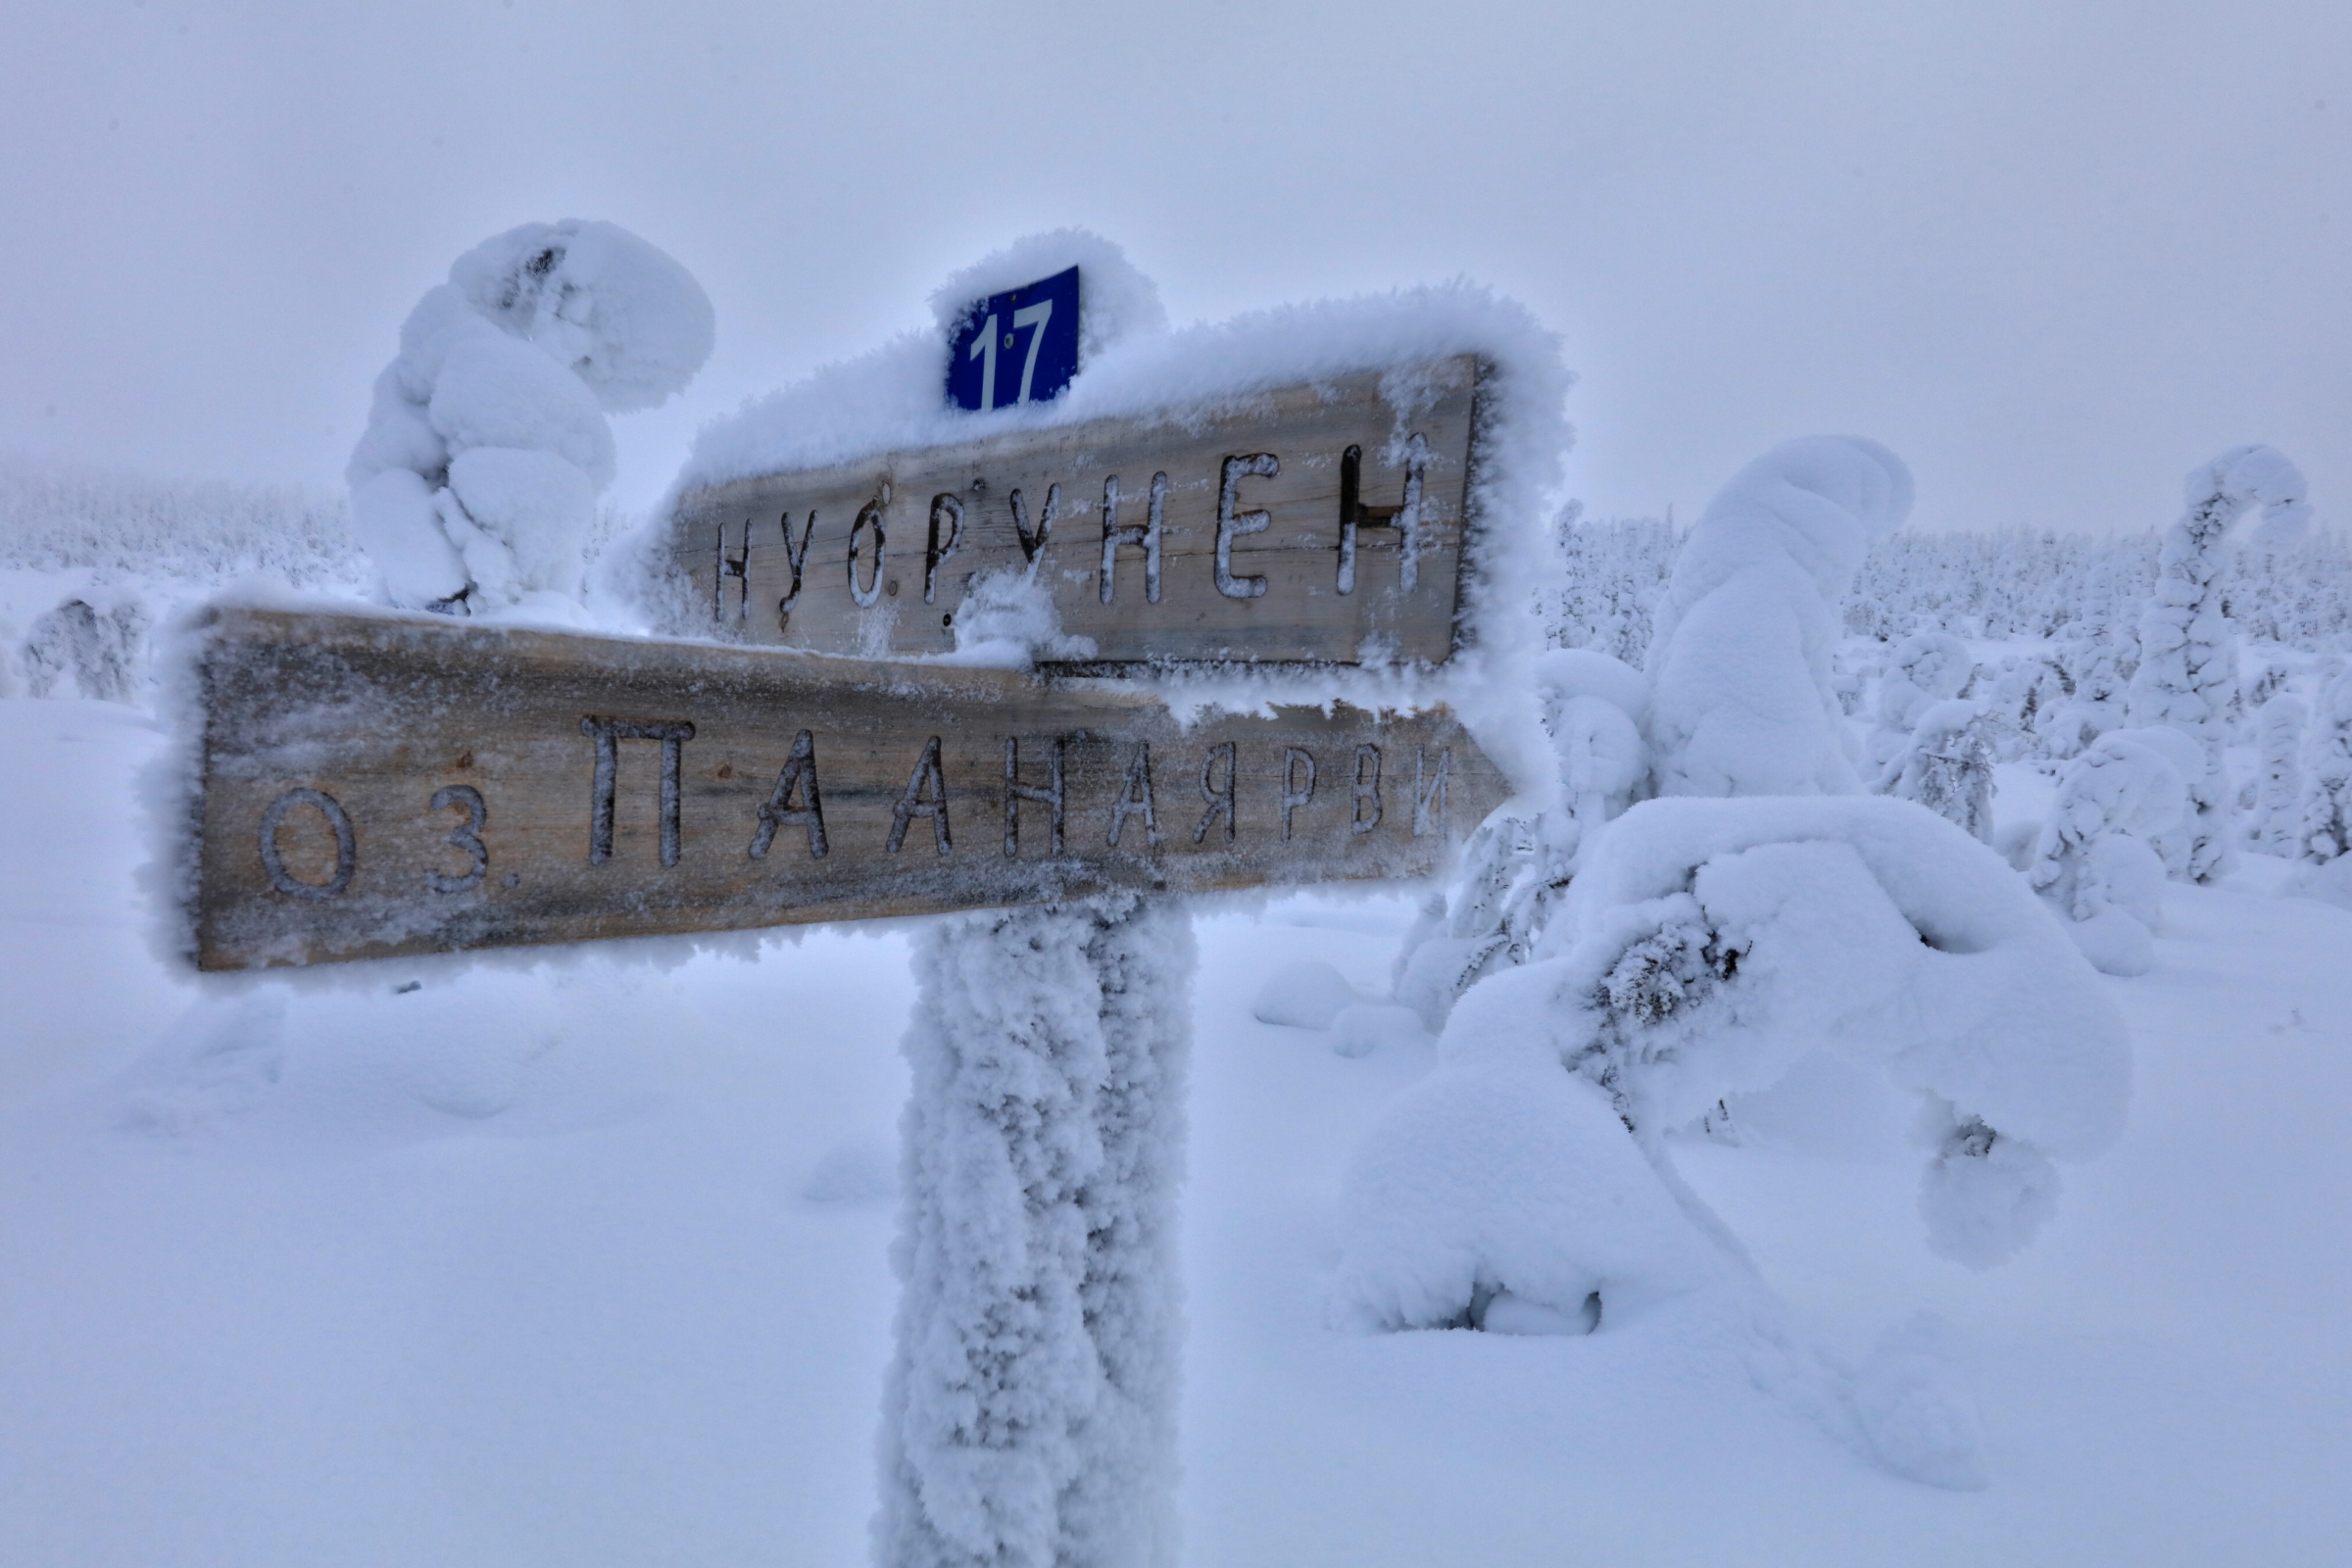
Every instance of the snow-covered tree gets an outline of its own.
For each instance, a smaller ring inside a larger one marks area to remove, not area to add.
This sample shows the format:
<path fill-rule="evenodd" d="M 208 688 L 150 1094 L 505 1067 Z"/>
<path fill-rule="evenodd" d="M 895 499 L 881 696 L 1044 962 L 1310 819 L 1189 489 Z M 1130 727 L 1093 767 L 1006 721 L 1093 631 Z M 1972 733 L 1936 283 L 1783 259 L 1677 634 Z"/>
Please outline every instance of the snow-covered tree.
<path fill-rule="evenodd" d="M 1654 793 L 1661 795 L 1855 794 L 1862 788 L 1832 678 L 1832 654 L 1838 637 L 1838 602 L 1872 543 L 1900 525 L 1912 503 L 1911 477 L 1899 459 L 1876 442 L 1850 437 L 1816 437 L 1788 442 L 1755 461 L 1730 481 L 1691 529 L 1657 612 L 1646 665 L 1650 686 L 1646 726 Z"/>
<path fill-rule="evenodd" d="M 2130 1086 L 2129 1044 L 2120 1014 L 2094 975 L 1998 856 L 1926 810 L 1898 800 L 1818 799 L 1654 800 L 1632 808 L 1592 849 L 1537 959 L 1473 987 L 1445 1026 L 1438 1068 L 1407 1091 L 1359 1148 L 1347 1177 L 1335 1315 L 1369 1330 L 1456 1327 L 1524 1334 L 1606 1333 L 1623 1319 L 1679 1317 L 1709 1343 L 1736 1346 L 1765 1386 L 1809 1386 L 1835 1407 L 1847 1397 L 1807 1356 L 1732 1232 L 1678 1174 L 1666 1134 L 1694 1125 L 1730 1096 L 1766 1089 L 1823 1048 L 1874 1068 L 1920 1098 L 1927 1161 L 1918 1201 L 1932 1249 L 1975 1268 L 2014 1255 L 2053 1209 L 2059 1177 L 2051 1160 L 2096 1157 L 2120 1133 Z M 1868 1420 L 1855 1439 L 1903 1473 L 1936 1477 Z"/>
<path fill-rule="evenodd" d="M 2352 854 L 2352 670 L 2335 678 L 2323 692 L 2312 717 L 2301 766 L 2302 777 L 2298 849 L 2301 858 L 2322 865 Z"/>
<path fill-rule="evenodd" d="M 1990 679 L 1982 683 L 1982 700 L 1986 709 L 1997 754 L 2005 760 L 2050 755 L 2066 728 L 2065 710 L 2073 696 L 2072 686 L 2057 659 L 2037 649 L 2004 656 Z"/>
<path fill-rule="evenodd" d="M 2181 822 L 2189 810 L 2187 786 L 2178 762 L 2144 733 L 2125 730 L 2102 736 L 2071 762 L 2060 782 L 2056 803 L 2036 841 L 2027 879 L 2068 921 L 2070 933 L 2095 965 L 2109 974 L 2137 975 L 2152 964 L 2152 935 L 2159 922 L 2165 864 L 2153 845 Z"/>
<path fill-rule="evenodd" d="M 1993 762 L 1989 735 L 1993 720 L 1980 704 L 1957 699 L 1933 705 L 1920 717 L 1910 742 L 1889 763 L 1879 784 L 1878 793 L 1916 802 L 1987 844 L 1992 838 Z"/>
<path fill-rule="evenodd" d="M 1562 802 L 1530 817 L 1498 816 L 1480 826 L 1466 846 L 1454 888 L 1443 906 L 1410 933 L 1397 960 L 1396 997 L 1435 1031 L 1461 991 L 1492 972 L 1528 959 L 1548 923 L 1551 906 L 1573 877 L 1581 849 L 1602 825 L 1625 810 L 1647 780 L 1647 758 L 1639 727 L 1647 701 L 1642 675 L 1616 660 L 1592 650 L 1553 650 L 1535 662 L 1540 710 L 1558 768 Z"/>
<path fill-rule="evenodd" d="M 2270 853 L 2292 858 L 2296 855 L 2302 807 L 2302 780 L 2300 757 L 2309 713 L 2304 704 L 2282 690 L 2272 695 L 2258 710 L 2257 735 L 2262 760 L 2256 800 L 2259 844 Z"/>
<path fill-rule="evenodd" d="M 449 281 L 428 291 L 402 325 L 400 353 L 377 378 L 369 420 L 348 466 L 353 529 L 395 606 L 460 611 L 494 610 L 537 596 L 552 609 L 578 596 L 598 495 L 614 477 L 614 450 L 607 414 L 653 407 L 685 386 L 710 355 L 713 324 L 710 301 L 690 274 L 667 255 L 615 224 L 573 220 L 523 225 L 486 241 L 453 263 Z"/>
<path fill-rule="evenodd" d="M 2204 773 L 2188 781 L 2193 810 L 2186 874 L 2195 881 L 2209 881 L 2227 866 L 2230 807 L 2223 757 L 2229 713 L 2236 692 L 2236 638 L 2225 617 L 2221 577 L 2225 563 L 2222 545 L 2230 527 L 2252 507 L 2262 507 L 2266 523 L 2307 512 L 2303 477 L 2293 465 L 2272 448 L 2257 445 L 2235 448 L 2190 473 L 2184 483 L 2187 509 L 2167 534 L 2161 555 L 2158 583 L 2140 618 L 2140 662 L 2131 687 L 2130 708 L 2134 725 L 2166 725 L 2196 739 L 2205 756 Z"/>
<path fill-rule="evenodd" d="M 1915 633 L 1893 648 L 1879 687 L 1871 746 L 1872 759 L 1884 765 L 1907 746 L 1926 710 L 1937 704 L 1959 698 L 1968 688 L 1977 667 L 1963 641 L 1941 630 Z"/>
<path fill-rule="evenodd" d="M 2111 641 L 2071 640 L 2059 646 L 2058 655 L 2071 686 L 2071 694 L 2049 714 L 2043 732 L 2050 756 L 2062 759 L 2074 757 L 2102 735 L 2128 723 L 2127 697 L 2128 686 L 2123 650 Z"/>

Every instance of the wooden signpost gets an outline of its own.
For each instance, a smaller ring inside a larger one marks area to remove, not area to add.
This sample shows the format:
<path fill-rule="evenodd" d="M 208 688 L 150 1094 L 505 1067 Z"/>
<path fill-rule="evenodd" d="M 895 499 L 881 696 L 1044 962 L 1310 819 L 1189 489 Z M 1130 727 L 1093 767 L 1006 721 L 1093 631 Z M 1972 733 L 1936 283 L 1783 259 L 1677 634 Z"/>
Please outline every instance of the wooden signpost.
<path fill-rule="evenodd" d="M 1479 363 L 1467 355 L 1391 372 L 1364 371 L 1220 404 L 1012 433 L 708 487 L 682 497 L 668 536 L 673 564 L 717 631 L 750 643 L 877 659 L 948 652 L 968 591 L 982 573 L 1035 569 L 1050 590 L 1062 633 L 1094 645 L 1080 663 L 1113 665 L 1178 662 L 1443 662 L 1454 649 L 1478 424 Z"/>
<path fill-rule="evenodd" d="M 1512 788 L 1450 712 L 1328 706 L 1178 714 L 1134 679 L 1162 664 L 1446 662 L 1461 641 L 1463 564 L 1475 553 L 1483 364 L 1467 354 L 1127 418 L 1050 426 L 745 479 L 686 494 L 670 521 L 671 564 L 694 604 L 678 642 L 586 636 L 424 617 L 217 609 L 201 643 L 198 788 L 190 802 L 193 952 L 208 971 L 1024 906 L 925 933 L 906 1049 L 913 1072 L 901 1326 L 885 1415 L 881 1561 L 1170 1562 L 1177 1357 L 1175 1215 L 1193 942 L 1183 893 L 1432 873 Z M 956 648 L 958 618 L 975 593 L 1051 601 L 1060 663 L 1019 673 L 918 662 Z M 1007 308 L 1036 354 L 1051 313 L 1014 290 Z M 969 355 L 987 377 L 1017 331 L 993 330 Z M 1039 395 L 1027 360 L 1012 402 Z"/>
<path fill-rule="evenodd" d="M 1332 879 L 1426 877 L 1509 787 L 1446 710 L 1378 714 L 1343 705 L 1178 722 L 1164 705 L 1123 684 L 487 627 L 428 619 L 221 610 L 206 640 L 196 936 L 201 966 L 220 969 L 1061 902 L 1118 889 L 1178 893 Z"/>

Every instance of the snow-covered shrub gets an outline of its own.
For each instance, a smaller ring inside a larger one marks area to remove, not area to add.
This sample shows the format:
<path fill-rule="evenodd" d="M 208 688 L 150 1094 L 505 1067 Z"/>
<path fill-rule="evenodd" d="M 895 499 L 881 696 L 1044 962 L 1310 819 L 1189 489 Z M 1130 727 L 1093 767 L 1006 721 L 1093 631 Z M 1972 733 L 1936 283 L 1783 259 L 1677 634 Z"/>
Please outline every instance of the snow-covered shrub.
<path fill-rule="evenodd" d="M 1692 527 L 1656 612 L 1656 630 L 1645 664 L 1651 688 L 1646 727 L 1654 792 L 1660 795 L 1854 794 L 1861 790 L 1830 670 L 1838 632 L 1838 603 L 1873 541 L 1900 525 L 1911 506 L 1911 479 L 1901 461 L 1880 444 L 1857 438 L 1817 436 L 1775 447 L 1733 478 Z"/>
<path fill-rule="evenodd" d="M 1932 706 L 1960 697 L 1968 688 L 1976 666 L 1965 645 L 1956 637 L 1940 630 L 1912 634 L 1892 650 L 1877 695 L 1871 750 L 1873 760 L 1882 764 L 1889 761 L 1908 744 L 1923 715 Z"/>
<path fill-rule="evenodd" d="M 1406 1092 L 1359 1149 L 1347 1178 L 1335 1313 L 1372 1329 L 1457 1327 L 1604 1334 L 1706 1297 L 1753 1332 L 1764 1295 L 1737 1240 L 1676 1173 L 1664 1134 L 1695 1124 L 1729 1095 L 1765 1089 L 1822 1047 L 1876 1068 L 1921 1098 L 1928 1157 L 1919 1204 L 1933 1250 L 1976 1268 L 2012 1256 L 2047 1215 L 2057 1187 L 2052 1159 L 2095 1158 L 2120 1133 L 2130 1091 L 2130 1049 L 2121 1016 L 2090 968 L 2004 861 L 1952 825 L 1906 802 L 1869 799 L 1656 800 L 1633 808 L 1593 844 L 1542 956 L 1471 989 L 1446 1024 L 1437 1070 Z"/>
<path fill-rule="evenodd" d="M 1637 668 L 1642 662 L 1653 634 L 1653 610 L 1672 571 L 1680 541 L 1670 520 L 1637 519 L 1587 520 L 1580 503 L 1570 501 L 1553 519 L 1552 534 L 1564 583 L 1542 608 L 1546 618 L 1546 643 L 1557 648 L 1593 650 Z"/>
<path fill-rule="evenodd" d="M 36 698 L 66 696 L 126 703 L 136 701 L 142 680 L 144 641 L 150 618 L 145 607 L 135 595 L 117 593 L 104 613 L 80 597 L 69 599 L 33 620 L 19 654 L 28 694 Z"/>
<path fill-rule="evenodd" d="M 2152 961 L 2151 938 L 2158 924 L 2165 866 L 2152 844 L 2182 822 L 2188 810 L 2187 784 L 2175 760 L 2141 732 L 2122 730 L 2101 737 L 2072 761 L 2061 779 L 2054 808 L 2040 830 L 2028 873 L 2029 883 L 2066 918 L 2070 932 L 2096 967 L 2113 975 L 2145 973 Z"/>
<path fill-rule="evenodd" d="M 2267 852 L 2292 858 L 2296 855 L 2302 805 L 2300 755 L 2309 714 L 2304 704 L 2282 690 L 2271 695 L 2258 710 L 2257 737 L 2262 760 L 2256 795 L 2257 842 Z"/>
<path fill-rule="evenodd" d="M 2104 734 L 2128 723 L 2127 695 L 2129 680 L 2123 649 L 2106 640 L 2072 639 L 2058 645 L 2057 656 L 2070 695 L 2046 713 L 2039 731 L 2050 756 L 2061 759 L 2073 758 Z"/>
<path fill-rule="evenodd" d="M 409 608 L 493 610 L 538 595 L 559 604 L 578 596 L 599 494 L 613 478 L 614 453 L 607 414 L 656 406 L 687 383 L 709 356 L 713 335 L 710 305 L 698 283 L 668 255 L 612 223 L 569 220 L 522 225 L 484 242 L 452 265 L 449 281 L 426 292 L 402 327 L 400 353 L 377 378 L 369 420 L 348 466 L 353 527 L 393 604 Z"/>
<path fill-rule="evenodd" d="M 2352 672 L 2337 676 L 2324 691 L 2312 716 L 2301 766 L 2302 782 L 2297 847 L 2300 858 L 2322 865 L 2352 854 Z"/>
<path fill-rule="evenodd" d="M 2209 881 L 2227 867 L 2230 808 L 2222 755 L 2231 704 L 2236 696 L 2236 635 L 2225 619 L 2221 576 L 2225 535 L 2249 508 L 2262 506 L 2266 519 L 2294 516 L 2306 511 L 2304 479 L 2294 466 L 2273 449 L 2259 445 L 2236 448 L 2191 472 L 2183 483 L 2187 509 L 2166 535 L 2157 585 L 2140 618 L 2140 662 L 2131 685 L 2130 706 L 2134 725 L 2169 725 L 2196 739 L 2206 758 L 2203 772 L 2188 781 L 2193 809 L 2186 873 L 2193 881 Z"/>
<path fill-rule="evenodd" d="M 1498 817 L 1481 826 L 1468 845 L 1443 920 L 1414 930 L 1398 959 L 1397 1002 L 1414 1008 L 1433 1032 L 1463 989 L 1497 968 L 1526 960 L 1544 932 L 1553 902 L 1572 879 L 1581 846 L 1631 804 L 1647 780 L 1647 759 L 1640 728 L 1647 701 L 1642 675 L 1614 659 L 1592 650 L 1554 650 L 1537 659 L 1535 672 L 1541 714 L 1559 772 L 1563 802 L 1529 818 Z"/>
<path fill-rule="evenodd" d="M 2066 729 L 2066 710 L 2074 692 L 2059 660 L 2039 649 L 2005 655 L 1989 678 L 1979 683 L 1980 699 L 1987 710 L 1996 754 L 2007 760 L 2051 755 Z"/>
<path fill-rule="evenodd" d="M 1989 734 L 1993 720 L 1979 703 L 1953 699 L 1931 706 L 1921 714 L 1910 742 L 1891 760 L 1878 785 L 1878 793 L 1919 803 L 1983 842 L 1992 841 L 1993 761 Z"/>

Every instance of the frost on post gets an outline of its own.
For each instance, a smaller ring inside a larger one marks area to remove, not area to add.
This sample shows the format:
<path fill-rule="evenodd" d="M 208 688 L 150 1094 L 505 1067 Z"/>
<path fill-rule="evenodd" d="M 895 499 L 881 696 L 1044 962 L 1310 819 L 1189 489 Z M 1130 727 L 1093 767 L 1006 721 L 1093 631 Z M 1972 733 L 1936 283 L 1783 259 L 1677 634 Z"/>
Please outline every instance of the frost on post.
<path fill-rule="evenodd" d="M 905 1128 L 906 1204 L 894 1256 L 904 1289 L 886 1404 L 877 1560 L 889 1565 L 1161 1565 L 1173 1560 L 1174 1412 L 1180 1324 L 1174 1295 L 1174 1186 L 1180 1174 L 1183 1069 L 1189 1040 L 1192 941 L 1187 913 L 1121 897 L 941 922 L 917 946 L 918 1004 L 906 1045 L 915 1078 Z"/>
<path fill-rule="evenodd" d="M 712 340 L 711 307 L 698 283 L 670 257 L 612 223 L 569 220 L 522 225 L 484 242 L 452 265 L 449 281 L 426 292 L 402 327 L 400 353 L 376 379 L 369 422 L 347 466 L 354 529 L 394 606 L 468 612 L 533 600 L 550 609 L 578 597 L 598 495 L 613 478 L 614 453 L 607 414 L 653 407 L 685 386 L 709 356 Z"/>
<path fill-rule="evenodd" d="M 2261 506 L 2266 525 L 2287 526 L 2307 512 L 2304 480 L 2294 465 L 2270 447 L 2239 447 L 2189 473 L 2184 483 L 2187 510 L 2170 528 L 2161 551 L 2158 580 L 2139 620 L 2140 661 L 2129 692 L 2132 724 L 2173 726 L 2196 740 L 2204 755 L 2204 767 L 2188 784 L 2193 812 L 2183 872 L 2194 881 L 2207 882 L 2227 868 L 2230 807 L 2223 759 L 2229 713 L 2236 685 L 2236 636 L 2224 617 L 2221 574 L 2224 564 L 2222 544 L 2232 525 L 2251 508 Z"/>

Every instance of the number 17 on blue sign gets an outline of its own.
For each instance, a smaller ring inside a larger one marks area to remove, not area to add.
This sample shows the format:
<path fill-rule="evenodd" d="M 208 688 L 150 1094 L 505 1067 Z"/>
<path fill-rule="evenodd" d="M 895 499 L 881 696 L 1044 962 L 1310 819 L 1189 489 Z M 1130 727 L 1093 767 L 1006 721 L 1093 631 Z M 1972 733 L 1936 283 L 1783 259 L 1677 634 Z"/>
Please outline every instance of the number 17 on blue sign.
<path fill-rule="evenodd" d="M 962 409 L 981 412 L 1053 399 L 1067 385 L 1077 369 L 1079 335 L 1079 270 L 1074 267 L 1054 275 L 972 304 L 951 343 L 947 387 L 950 400 Z"/>

